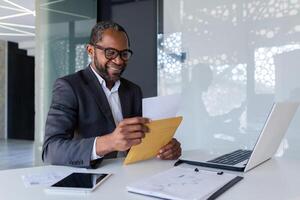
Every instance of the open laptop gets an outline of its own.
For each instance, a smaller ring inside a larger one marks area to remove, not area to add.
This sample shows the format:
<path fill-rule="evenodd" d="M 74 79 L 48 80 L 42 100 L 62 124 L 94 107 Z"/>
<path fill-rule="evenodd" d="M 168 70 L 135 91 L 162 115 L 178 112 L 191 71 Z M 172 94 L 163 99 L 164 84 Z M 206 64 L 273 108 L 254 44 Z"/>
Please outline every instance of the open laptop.
<path fill-rule="evenodd" d="M 195 156 L 187 157 L 189 159 L 181 159 L 176 162 L 175 165 L 178 165 L 182 163 L 197 165 L 205 167 L 210 167 L 220 169 L 230 170 L 244 172 L 248 171 L 253 168 L 271 158 L 276 152 L 283 138 L 285 133 L 297 110 L 299 103 L 297 102 L 277 102 L 279 103 L 274 103 L 266 121 L 253 150 L 244 150 L 240 149 L 220 156 L 216 158 L 209 158 L 209 156 L 203 161 L 199 160 L 199 157 Z"/>

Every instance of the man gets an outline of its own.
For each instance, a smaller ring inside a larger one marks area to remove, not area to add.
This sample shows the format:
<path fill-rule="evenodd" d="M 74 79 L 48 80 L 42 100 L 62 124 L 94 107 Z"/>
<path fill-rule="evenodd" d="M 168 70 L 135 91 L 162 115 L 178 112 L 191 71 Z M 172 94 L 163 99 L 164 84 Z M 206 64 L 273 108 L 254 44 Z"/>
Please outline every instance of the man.
<path fill-rule="evenodd" d="M 100 22 L 94 26 L 92 30 L 89 44 L 87 46 L 87 52 L 91 59 L 90 65 L 85 69 L 73 74 L 57 79 L 54 85 L 52 103 L 47 117 L 42 157 L 45 162 L 58 165 L 66 165 L 80 167 L 94 168 L 98 166 L 103 158 L 112 158 L 118 156 L 124 156 L 131 147 L 140 143 L 148 130 L 144 123 L 149 123 L 149 119 L 142 117 L 142 93 L 140 87 L 129 81 L 121 77 L 133 52 L 129 48 L 129 39 L 127 34 L 121 26 L 112 22 Z M 157 156 L 162 159 L 177 159 L 181 154 L 181 149 L 180 144 L 174 137 L 167 145 L 160 149 Z"/>

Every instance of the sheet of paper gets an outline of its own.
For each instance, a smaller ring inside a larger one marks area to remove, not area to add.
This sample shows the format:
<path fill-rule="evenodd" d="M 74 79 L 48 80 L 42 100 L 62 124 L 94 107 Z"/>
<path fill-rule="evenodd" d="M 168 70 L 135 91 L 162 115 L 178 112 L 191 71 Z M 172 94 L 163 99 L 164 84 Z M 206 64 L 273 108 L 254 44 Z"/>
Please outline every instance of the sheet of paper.
<path fill-rule="evenodd" d="M 195 171 L 194 169 L 181 167 L 174 167 L 170 169 L 127 186 L 127 190 L 132 192 L 169 199 L 195 200 L 197 199 L 201 200 L 209 197 L 227 183 L 236 177 L 236 175 L 228 174 L 224 173 L 218 176 L 217 172 L 199 170 Z"/>
<path fill-rule="evenodd" d="M 157 154 L 160 148 L 168 143 L 173 137 L 176 131 L 182 120 L 182 117 L 177 117 L 173 118 L 169 118 L 160 120 L 155 120 L 146 125 L 149 127 L 149 132 L 145 134 L 147 135 L 142 140 L 142 142 L 138 145 L 131 147 L 131 148 L 126 157 L 124 161 L 124 164 L 128 164 L 143 160 L 149 159 L 155 157 Z"/>
<path fill-rule="evenodd" d="M 22 176 L 23 184 L 24 182 L 25 187 L 42 186 L 50 186 L 56 182 L 60 180 L 66 176 L 70 174 L 71 173 L 55 172 L 48 172 L 46 173 L 41 173 L 27 174 Z"/>
<path fill-rule="evenodd" d="M 148 98 L 144 98 L 143 101 L 143 116 L 149 118 L 153 120 L 156 120 L 166 118 L 175 117 L 179 109 L 180 99 L 181 96 L 178 94 L 173 94 L 175 95 L 160 96 Z"/>

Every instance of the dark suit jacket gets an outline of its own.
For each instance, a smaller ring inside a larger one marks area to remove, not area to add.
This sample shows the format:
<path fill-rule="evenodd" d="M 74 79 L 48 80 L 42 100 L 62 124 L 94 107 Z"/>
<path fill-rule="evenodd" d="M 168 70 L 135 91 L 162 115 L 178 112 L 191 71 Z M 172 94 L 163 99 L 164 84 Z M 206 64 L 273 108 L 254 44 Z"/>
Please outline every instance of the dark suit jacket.
<path fill-rule="evenodd" d="M 115 129 L 115 125 L 110 107 L 104 92 L 97 78 L 89 66 L 87 68 L 76 73 L 57 79 L 54 85 L 52 101 L 46 122 L 45 135 L 42 157 L 45 162 L 57 165 L 67 165 L 71 166 L 93 168 L 100 164 L 102 159 L 91 162 L 91 157 L 94 140 L 96 136 L 100 136 L 111 133 Z M 142 93 L 140 87 L 125 79 L 121 78 L 121 83 L 118 91 L 122 110 L 123 118 L 127 118 L 142 115 Z M 117 152 L 112 152 L 104 157 L 115 157 Z"/>

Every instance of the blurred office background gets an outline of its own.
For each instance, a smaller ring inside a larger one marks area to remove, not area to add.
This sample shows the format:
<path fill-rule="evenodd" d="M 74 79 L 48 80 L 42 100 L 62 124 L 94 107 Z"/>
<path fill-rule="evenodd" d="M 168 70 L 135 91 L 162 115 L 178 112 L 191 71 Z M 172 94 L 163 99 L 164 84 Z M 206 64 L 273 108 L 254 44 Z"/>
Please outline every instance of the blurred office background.
<path fill-rule="evenodd" d="M 0 6 L 0 169 L 27 167 L 41 164 L 41 147 L 43 142 L 45 121 L 51 99 L 52 86 L 56 78 L 78 71 L 86 67 L 89 62 L 85 49 L 93 25 L 99 20 L 113 20 L 123 25 L 129 34 L 134 55 L 124 76 L 140 85 L 146 97 L 180 94 L 182 98 L 179 113 L 184 119 L 176 134 L 182 144 L 183 150 L 204 149 L 213 153 L 229 151 L 238 147 L 252 149 L 274 101 L 300 101 L 299 63 L 300 51 L 300 0 L 232 0 L 228 1 L 212 0 L 96 0 L 0 0 Z M 300 117 L 298 111 L 276 155 L 299 158 L 300 128 Z"/>

